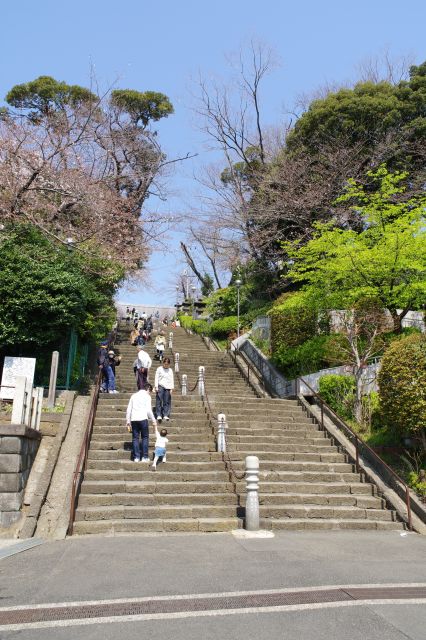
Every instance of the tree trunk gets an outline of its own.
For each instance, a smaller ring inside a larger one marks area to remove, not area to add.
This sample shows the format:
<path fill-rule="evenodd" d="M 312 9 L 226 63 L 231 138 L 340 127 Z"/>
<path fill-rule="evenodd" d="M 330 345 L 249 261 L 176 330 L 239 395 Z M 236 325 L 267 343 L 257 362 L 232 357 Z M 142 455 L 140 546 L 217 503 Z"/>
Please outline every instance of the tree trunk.
<path fill-rule="evenodd" d="M 355 379 L 356 385 L 354 407 L 354 417 L 358 424 L 363 425 L 362 397 L 363 384 L 362 377 L 363 372 L 361 367 L 355 371 Z"/>
<path fill-rule="evenodd" d="M 411 305 L 405 307 L 399 314 L 396 309 L 390 309 L 390 312 L 392 316 L 393 324 L 393 329 L 395 333 L 400 334 L 402 331 L 402 321 L 405 317 L 407 314 L 409 310 Z"/>

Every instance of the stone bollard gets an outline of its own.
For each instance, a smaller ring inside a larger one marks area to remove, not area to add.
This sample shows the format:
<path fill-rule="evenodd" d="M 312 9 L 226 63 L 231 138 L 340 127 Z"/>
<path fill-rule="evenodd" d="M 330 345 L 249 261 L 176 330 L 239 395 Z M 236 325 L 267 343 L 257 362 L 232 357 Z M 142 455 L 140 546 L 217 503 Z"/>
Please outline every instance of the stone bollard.
<path fill-rule="evenodd" d="M 57 380 L 58 365 L 59 359 L 59 351 L 53 351 L 52 354 L 51 367 L 49 387 L 47 406 L 51 408 L 54 407 L 55 401 L 55 396 Z"/>
<path fill-rule="evenodd" d="M 169 334 L 169 341 L 168 345 L 171 350 L 173 347 L 173 334 L 171 331 Z"/>
<path fill-rule="evenodd" d="M 179 353 L 175 353 L 174 360 L 174 370 L 177 374 L 179 371 Z"/>
<path fill-rule="evenodd" d="M 259 460 L 257 456 L 247 456 L 245 461 L 246 485 L 247 496 L 246 501 L 245 529 L 249 531 L 259 531 L 259 499 L 258 495 L 259 481 Z"/>
<path fill-rule="evenodd" d="M 226 418 L 226 414 L 218 414 L 217 419 L 218 419 L 217 442 L 217 452 L 226 452 L 226 447 L 225 430 L 227 427 Z"/>
<path fill-rule="evenodd" d="M 187 376 L 188 375 L 184 374 L 182 376 L 182 396 L 186 396 L 187 394 Z"/>
<path fill-rule="evenodd" d="M 205 367 L 203 366 L 199 366 L 198 384 L 199 394 L 200 396 L 204 396 L 204 381 Z"/>

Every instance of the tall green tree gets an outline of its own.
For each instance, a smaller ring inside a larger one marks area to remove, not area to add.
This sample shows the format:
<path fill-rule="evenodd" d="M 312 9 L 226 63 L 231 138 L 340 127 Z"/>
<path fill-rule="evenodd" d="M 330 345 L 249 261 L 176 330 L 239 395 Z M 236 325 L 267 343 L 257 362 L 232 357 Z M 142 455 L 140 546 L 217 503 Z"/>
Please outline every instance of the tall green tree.
<path fill-rule="evenodd" d="M 325 98 L 313 101 L 306 112 L 299 118 L 287 140 L 288 149 L 292 152 L 303 147 L 310 150 L 315 155 L 320 147 L 340 139 L 347 145 L 361 144 L 365 153 L 371 154 L 374 148 L 384 143 L 387 136 L 402 143 L 406 141 L 412 144 L 412 150 L 418 146 L 419 139 L 426 137 L 426 61 L 420 65 L 410 67 L 409 79 L 393 84 L 389 82 L 366 82 L 356 84 L 354 88 L 347 88 L 334 92 L 330 92 Z M 403 160 L 403 149 L 400 145 L 391 145 L 390 154 Z M 413 158 L 407 157 L 406 161 L 412 164 Z"/>
<path fill-rule="evenodd" d="M 422 309 L 426 301 L 426 244 L 425 219 L 426 197 L 424 193 L 414 197 L 406 197 L 407 174 L 401 173 L 390 173 L 384 166 L 376 172 L 370 172 L 369 177 L 377 183 L 376 191 L 370 192 L 354 181 L 350 181 L 346 192 L 338 201 L 355 208 L 363 221 L 362 232 L 337 227 L 332 223 L 316 225 L 315 237 L 305 245 L 285 243 L 285 249 L 291 259 L 289 276 L 322 301 L 324 308 L 345 309 L 351 308 L 358 300 L 369 298 L 376 300 L 391 313 L 396 331 L 400 331 L 402 320 L 410 309 Z"/>
<path fill-rule="evenodd" d="M 112 265 L 108 271 L 102 268 L 102 255 L 94 256 L 90 259 L 51 242 L 37 229 L 28 225 L 6 226 L 0 237 L 0 347 L 23 344 L 41 346 L 63 340 L 72 327 L 82 336 L 102 337 L 110 329 L 115 317 L 113 298 L 117 285 L 125 272 L 119 264 Z"/>

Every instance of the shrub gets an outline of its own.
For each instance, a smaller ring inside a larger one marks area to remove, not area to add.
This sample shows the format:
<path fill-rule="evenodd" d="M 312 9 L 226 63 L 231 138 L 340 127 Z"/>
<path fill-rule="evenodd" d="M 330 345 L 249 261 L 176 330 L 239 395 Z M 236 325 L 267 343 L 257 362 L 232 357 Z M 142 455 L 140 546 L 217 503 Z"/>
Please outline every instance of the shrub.
<path fill-rule="evenodd" d="M 198 334 L 209 334 L 209 324 L 206 320 L 200 319 L 194 319 L 190 316 L 185 315 L 181 315 L 180 318 L 181 326 Z"/>
<path fill-rule="evenodd" d="M 305 295 L 301 294 L 285 294 L 279 298 L 281 304 L 275 305 L 269 313 L 271 317 L 271 342 L 272 352 L 275 353 L 284 347 L 295 347 L 305 342 L 316 334 L 317 330 L 317 311 L 315 307 L 309 303 Z"/>
<path fill-rule="evenodd" d="M 355 390 L 355 380 L 354 376 L 347 376 L 335 374 L 328 374 L 321 377 L 319 381 L 319 392 L 324 401 L 342 418 L 352 418 L 353 402 Z"/>
<path fill-rule="evenodd" d="M 420 496 L 425 500 L 426 498 L 426 481 L 424 475 L 420 475 L 419 473 L 413 471 L 408 474 L 408 482 L 409 486 L 413 488 L 418 494 Z"/>
<path fill-rule="evenodd" d="M 236 332 L 237 330 L 238 319 L 237 316 L 229 316 L 224 318 L 213 321 L 209 327 L 209 333 L 212 337 L 225 338 L 232 332 Z"/>
<path fill-rule="evenodd" d="M 191 316 L 185 315 L 179 315 L 179 319 L 182 327 L 186 329 L 191 329 L 192 327 L 193 319 Z"/>
<path fill-rule="evenodd" d="M 302 344 L 297 346 L 291 347 L 284 344 L 276 350 L 273 354 L 272 360 L 283 374 L 290 379 L 317 371 L 322 368 L 326 367 L 328 364 L 326 357 L 329 336 L 316 336 L 306 341 Z"/>
<path fill-rule="evenodd" d="M 426 335 L 413 334 L 392 342 L 384 354 L 378 378 L 380 401 L 383 420 L 387 426 L 401 433 L 417 433 L 421 436 L 424 448 L 426 451 L 426 437 L 425 433 L 426 417 Z"/>

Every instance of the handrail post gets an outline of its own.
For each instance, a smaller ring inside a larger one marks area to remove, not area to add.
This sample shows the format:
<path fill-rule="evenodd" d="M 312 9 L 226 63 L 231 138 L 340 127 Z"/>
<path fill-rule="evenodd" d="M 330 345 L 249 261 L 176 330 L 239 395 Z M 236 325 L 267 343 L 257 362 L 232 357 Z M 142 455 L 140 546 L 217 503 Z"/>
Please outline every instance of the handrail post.
<path fill-rule="evenodd" d="M 321 429 L 324 430 L 324 404 L 322 398 L 320 403 L 321 409 Z"/>
<path fill-rule="evenodd" d="M 174 370 L 177 374 L 179 371 L 179 357 L 180 359 L 179 353 L 175 353 L 174 358 Z"/>
<path fill-rule="evenodd" d="M 412 524 L 412 518 L 411 509 L 410 498 L 409 489 L 407 485 L 406 488 L 406 496 L 407 510 L 408 526 L 410 531 L 414 530 L 413 529 Z"/>
<path fill-rule="evenodd" d="M 355 437 L 356 461 L 356 472 L 359 473 L 359 439 L 357 435 Z"/>
<path fill-rule="evenodd" d="M 183 374 L 182 377 L 181 389 L 182 391 L 182 396 L 186 396 L 187 394 L 187 374 Z"/>
<path fill-rule="evenodd" d="M 218 414 L 217 418 L 218 420 L 217 443 L 217 452 L 226 452 L 226 446 L 225 429 L 227 428 L 226 419 L 226 414 Z"/>
<path fill-rule="evenodd" d="M 198 385 L 199 390 L 199 394 L 200 396 L 204 396 L 204 381 L 205 367 L 203 366 L 199 366 Z"/>
<path fill-rule="evenodd" d="M 171 350 L 173 347 L 173 332 L 170 332 L 169 335 L 169 341 L 168 345 Z"/>
<path fill-rule="evenodd" d="M 246 502 L 245 525 L 245 529 L 249 531 L 259 531 L 259 498 L 258 494 L 259 484 L 259 460 L 257 456 L 247 456 L 245 460 L 246 487 L 247 495 Z"/>

